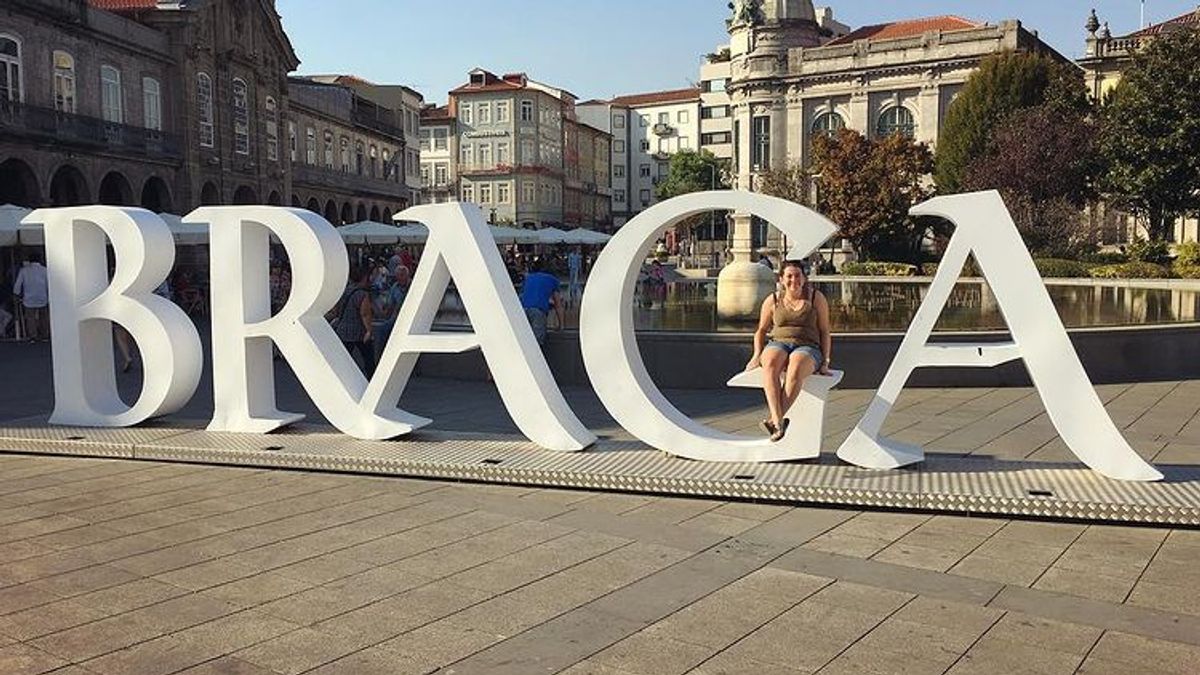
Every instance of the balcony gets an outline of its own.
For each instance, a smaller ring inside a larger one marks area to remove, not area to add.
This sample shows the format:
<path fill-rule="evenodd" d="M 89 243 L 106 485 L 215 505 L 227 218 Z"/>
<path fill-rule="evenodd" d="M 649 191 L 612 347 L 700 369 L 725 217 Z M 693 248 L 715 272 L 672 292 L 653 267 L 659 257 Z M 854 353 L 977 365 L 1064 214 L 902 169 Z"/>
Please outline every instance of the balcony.
<path fill-rule="evenodd" d="M 367 193 L 400 198 L 406 196 L 408 188 L 405 183 L 364 175 L 299 163 L 293 163 L 291 169 L 294 183 L 310 187 L 329 189 L 346 193 Z"/>
<path fill-rule="evenodd" d="M 655 160 L 664 161 L 668 161 L 670 158 L 670 153 L 662 150 L 655 152 L 651 155 Z"/>
<path fill-rule="evenodd" d="M 97 151 L 115 152 L 157 159 L 178 160 L 182 155 L 179 135 L 141 127 L 109 122 L 99 118 L 63 112 L 57 110 L 0 99 L 0 127 L 5 135 L 24 135 L 48 141 L 85 147 Z"/>
<path fill-rule="evenodd" d="M 405 138 L 403 129 L 386 120 L 380 119 L 374 115 L 374 110 L 355 107 L 352 112 L 352 121 L 356 124 L 400 140 Z"/>
<path fill-rule="evenodd" d="M 676 132 L 675 128 L 668 124 L 659 122 L 653 125 L 652 130 L 655 135 L 662 137 L 671 136 Z"/>

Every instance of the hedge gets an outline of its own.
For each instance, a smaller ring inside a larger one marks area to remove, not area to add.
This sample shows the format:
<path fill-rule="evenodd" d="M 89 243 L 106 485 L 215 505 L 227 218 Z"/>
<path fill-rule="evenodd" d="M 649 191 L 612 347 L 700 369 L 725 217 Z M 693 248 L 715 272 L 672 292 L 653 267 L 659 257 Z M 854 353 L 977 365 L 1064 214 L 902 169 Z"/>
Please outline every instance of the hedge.
<path fill-rule="evenodd" d="M 1170 278 L 1171 274 L 1167 268 L 1158 264 L 1143 262 L 1130 262 L 1120 264 L 1095 267 L 1091 271 L 1092 278 L 1109 279 L 1157 279 Z"/>
<path fill-rule="evenodd" d="M 893 262 L 845 262 L 841 268 L 841 274 L 848 276 L 864 276 L 897 277 L 916 276 L 918 271 L 915 265 L 905 263 Z"/>
<path fill-rule="evenodd" d="M 1090 266 L 1084 263 L 1072 260 L 1049 258 L 1035 259 L 1034 262 L 1040 276 L 1044 278 L 1087 278 L 1091 276 Z"/>
<path fill-rule="evenodd" d="M 1200 266 L 1200 243 L 1190 241 L 1176 245 L 1176 251 L 1175 266 L 1193 267 Z"/>
<path fill-rule="evenodd" d="M 1176 276 L 1185 279 L 1200 279 L 1200 265 L 1196 265 L 1180 264 L 1178 260 L 1177 260 L 1172 269 Z"/>

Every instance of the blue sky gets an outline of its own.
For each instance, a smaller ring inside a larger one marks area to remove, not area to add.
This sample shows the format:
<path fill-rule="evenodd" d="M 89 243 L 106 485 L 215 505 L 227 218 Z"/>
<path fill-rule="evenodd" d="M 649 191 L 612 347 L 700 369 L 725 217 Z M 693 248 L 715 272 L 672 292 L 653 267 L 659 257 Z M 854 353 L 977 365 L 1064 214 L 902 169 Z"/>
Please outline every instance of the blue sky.
<path fill-rule="evenodd" d="M 725 41 L 726 0 L 336 0 L 277 0 L 277 8 L 301 61 L 300 73 L 353 73 L 377 82 L 407 84 L 422 92 L 428 102 L 444 103 L 447 91 L 465 81 L 467 71 L 477 66 L 498 72 L 525 71 L 534 79 L 566 88 L 584 99 L 685 87 L 697 78 L 700 56 Z M 1018 19 L 1065 55 L 1076 58 L 1082 54 L 1088 10 L 1094 6 L 1116 35 L 1138 29 L 1139 0 L 908 0 L 904 2 L 880 2 L 876 0 L 830 0 L 814 4 L 834 6 L 835 17 L 853 27 L 912 17 L 955 14 L 978 20 Z M 1159 21 L 1196 9 L 1198 0 L 1147 0 L 1147 22 Z"/>

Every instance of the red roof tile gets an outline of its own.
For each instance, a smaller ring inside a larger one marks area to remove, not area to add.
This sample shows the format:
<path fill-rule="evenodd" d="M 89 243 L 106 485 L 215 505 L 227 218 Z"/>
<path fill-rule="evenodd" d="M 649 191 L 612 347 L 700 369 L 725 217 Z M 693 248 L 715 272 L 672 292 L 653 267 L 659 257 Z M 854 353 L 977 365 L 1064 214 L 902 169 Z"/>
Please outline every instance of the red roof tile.
<path fill-rule="evenodd" d="M 609 100 L 610 105 L 629 106 L 648 105 L 652 104 L 678 102 L 693 100 L 699 100 L 702 91 L 698 88 L 682 89 L 619 96 Z"/>
<path fill-rule="evenodd" d="M 951 31 L 980 27 L 981 23 L 960 17 L 946 16 L 928 17 L 860 27 L 848 34 L 830 41 L 827 45 L 837 45 L 850 44 L 859 40 L 886 40 L 918 36 L 930 31 Z"/>
<path fill-rule="evenodd" d="M 1195 28 L 1200 28 L 1200 5 L 1197 9 L 1182 15 L 1132 33 L 1129 37 L 1149 37 L 1159 35 L 1172 28 L 1188 26 Z"/>
<path fill-rule="evenodd" d="M 86 0 L 89 5 L 96 8 L 114 12 L 156 9 L 159 0 Z"/>
<path fill-rule="evenodd" d="M 427 106 L 421 110 L 420 117 L 423 120 L 448 120 L 452 119 L 448 106 Z"/>

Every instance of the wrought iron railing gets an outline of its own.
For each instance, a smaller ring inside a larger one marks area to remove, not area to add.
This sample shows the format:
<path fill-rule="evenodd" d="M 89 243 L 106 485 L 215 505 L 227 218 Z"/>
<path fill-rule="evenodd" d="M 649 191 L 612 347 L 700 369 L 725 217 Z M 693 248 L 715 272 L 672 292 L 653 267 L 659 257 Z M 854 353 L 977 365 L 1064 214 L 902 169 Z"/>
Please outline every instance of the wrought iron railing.
<path fill-rule="evenodd" d="M 64 112 L 53 109 L 0 99 L 0 127 L 7 133 L 44 137 L 59 142 L 150 157 L 177 159 L 182 155 L 179 135 L 142 127 L 111 122 L 95 117 Z"/>

